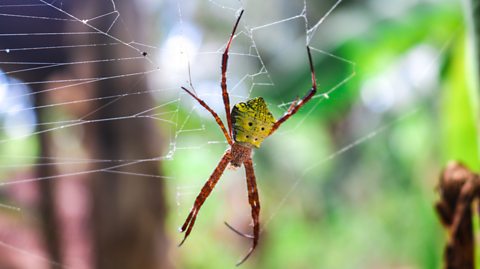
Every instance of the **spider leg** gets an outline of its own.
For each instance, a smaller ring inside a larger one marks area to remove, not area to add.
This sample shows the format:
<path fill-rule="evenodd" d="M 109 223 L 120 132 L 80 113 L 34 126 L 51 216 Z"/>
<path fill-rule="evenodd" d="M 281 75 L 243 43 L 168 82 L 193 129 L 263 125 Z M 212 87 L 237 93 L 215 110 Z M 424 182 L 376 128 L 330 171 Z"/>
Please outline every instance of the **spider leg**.
<path fill-rule="evenodd" d="M 246 238 L 252 239 L 255 238 L 251 235 L 243 233 L 236 229 L 228 223 L 226 222 L 224 222 L 225 225 L 234 232 L 239 235 Z"/>
<path fill-rule="evenodd" d="M 297 96 L 291 104 L 288 109 L 286 113 L 291 113 L 291 111 L 295 108 L 296 104 L 298 101 L 299 97 Z"/>
<path fill-rule="evenodd" d="M 244 163 L 246 174 L 248 191 L 249 203 L 251 207 L 251 213 L 253 221 L 253 241 L 252 246 L 244 258 L 239 261 L 236 265 L 238 266 L 245 262 L 253 252 L 256 247 L 258 243 L 260 225 L 259 221 L 260 207 L 260 203 L 256 184 L 256 180 L 254 172 L 253 163 L 250 156 Z"/>
<path fill-rule="evenodd" d="M 189 235 L 193 227 L 198 213 L 201 207 L 213 189 L 220 178 L 231 159 L 231 154 L 229 149 L 223 156 L 215 169 L 206 183 L 205 183 L 197 197 L 191 210 L 187 218 L 184 223 L 180 229 L 180 232 L 186 232 L 184 238 L 178 246 L 181 246 Z"/>
<path fill-rule="evenodd" d="M 242 10 L 235 24 L 231 34 L 225 50 L 222 56 L 221 71 L 221 83 L 222 95 L 225 108 L 226 115 L 228 127 L 231 137 L 232 135 L 232 126 L 231 115 L 229 95 L 227 89 L 226 74 L 228 62 L 228 57 L 229 57 L 228 53 L 239 22 L 243 14 L 244 10 Z"/>
<path fill-rule="evenodd" d="M 310 68 L 311 74 L 312 83 L 312 87 L 302 99 L 298 100 L 298 98 L 296 99 L 282 117 L 275 122 L 269 134 L 270 135 L 274 133 L 279 127 L 281 124 L 287 120 L 293 115 L 315 95 L 317 91 L 316 77 L 315 76 L 314 66 L 311 54 L 310 48 L 311 47 L 307 46 L 307 50 Z"/>
<path fill-rule="evenodd" d="M 232 145 L 233 143 L 231 137 L 229 133 L 226 129 L 223 123 L 217 113 L 206 104 L 203 100 L 199 98 L 193 93 L 184 87 L 180 87 L 191 96 L 202 106 L 208 111 L 210 112 L 221 129 L 224 135 L 227 140 L 228 144 Z"/>

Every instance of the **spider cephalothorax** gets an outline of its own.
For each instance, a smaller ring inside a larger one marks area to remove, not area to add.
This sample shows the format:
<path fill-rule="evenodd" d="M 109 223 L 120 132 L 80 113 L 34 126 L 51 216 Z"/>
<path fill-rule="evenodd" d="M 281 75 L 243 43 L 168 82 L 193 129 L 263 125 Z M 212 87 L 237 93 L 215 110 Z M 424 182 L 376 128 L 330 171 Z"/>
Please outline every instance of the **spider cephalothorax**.
<path fill-rule="evenodd" d="M 247 254 L 237 265 L 239 265 L 247 259 L 256 247 L 258 243 L 260 227 L 259 217 L 260 211 L 260 205 L 253 166 L 252 155 L 253 148 L 259 148 L 264 139 L 273 134 L 279 127 L 283 123 L 293 115 L 306 103 L 315 95 L 317 89 L 313 64 L 309 46 L 307 46 L 308 57 L 311 71 L 312 87 L 303 98 L 294 100 L 282 117 L 276 120 L 268 108 L 263 98 L 259 97 L 251 99 L 245 102 L 237 103 L 230 112 L 230 103 L 226 80 L 226 74 L 228 59 L 228 52 L 237 27 L 243 13 L 243 9 L 236 22 L 229 40 L 222 56 L 221 69 L 221 86 L 228 130 L 223 123 L 218 114 L 193 92 L 183 87 L 181 88 L 192 97 L 212 115 L 223 133 L 229 146 L 215 169 L 208 180 L 202 188 L 195 200 L 193 207 L 184 223 L 179 231 L 186 233 L 180 245 L 186 240 L 192 229 L 199 211 L 204 202 L 211 192 L 220 178 L 226 168 L 230 164 L 234 167 L 239 167 L 243 164 L 245 168 L 247 184 L 248 199 L 251 207 L 251 213 L 253 221 L 253 235 L 246 235 L 239 232 L 227 224 L 235 232 L 245 237 L 253 239 L 252 246 Z"/>

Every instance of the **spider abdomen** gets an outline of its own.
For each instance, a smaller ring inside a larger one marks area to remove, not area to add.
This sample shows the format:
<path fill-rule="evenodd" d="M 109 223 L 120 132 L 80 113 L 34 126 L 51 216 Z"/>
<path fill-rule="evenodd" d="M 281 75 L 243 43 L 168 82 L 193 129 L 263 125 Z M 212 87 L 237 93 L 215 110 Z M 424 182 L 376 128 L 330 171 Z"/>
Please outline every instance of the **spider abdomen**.
<path fill-rule="evenodd" d="M 240 102 L 234 106 L 231 113 L 233 129 L 233 137 L 234 141 L 247 146 L 259 148 L 264 139 L 268 136 L 275 122 L 275 119 L 269 110 L 262 96 L 248 100 L 247 102 Z"/>

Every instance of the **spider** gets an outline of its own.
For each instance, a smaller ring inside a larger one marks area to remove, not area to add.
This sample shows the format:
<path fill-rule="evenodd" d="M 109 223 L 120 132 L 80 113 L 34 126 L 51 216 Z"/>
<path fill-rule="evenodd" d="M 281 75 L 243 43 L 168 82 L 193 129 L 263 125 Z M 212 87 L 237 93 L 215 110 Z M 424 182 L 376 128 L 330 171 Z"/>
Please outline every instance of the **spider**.
<path fill-rule="evenodd" d="M 247 254 L 237 264 L 237 266 L 247 260 L 257 246 L 259 238 L 260 222 L 259 223 L 260 205 L 252 158 L 252 152 L 254 148 L 259 148 L 264 139 L 273 134 L 280 126 L 300 109 L 305 104 L 312 99 L 317 90 L 313 63 L 310 49 L 307 45 L 307 50 L 311 73 L 312 87 L 303 98 L 294 100 L 288 109 L 280 119 L 276 120 L 268 109 L 267 105 L 262 97 L 258 97 L 236 104 L 230 111 L 230 104 L 229 95 L 227 90 L 226 75 L 229 49 L 235 34 L 238 25 L 243 13 L 243 9 L 239 15 L 234 26 L 225 50 L 222 56 L 221 67 L 221 84 L 222 96 L 225 109 L 228 131 L 218 114 L 193 92 L 183 87 L 181 87 L 186 93 L 192 97 L 213 116 L 218 125 L 222 131 L 229 145 L 215 169 L 199 193 L 189 214 L 184 223 L 180 228 L 180 232 L 185 232 L 184 237 L 179 246 L 183 244 L 193 228 L 198 212 L 229 164 L 234 168 L 238 168 L 243 164 L 245 168 L 248 191 L 248 198 L 251 209 L 251 214 L 253 221 L 253 236 L 244 234 L 238 231 L 226 223 L 228 227 L 238 234 L 253 240 L 252 245 Z"/>

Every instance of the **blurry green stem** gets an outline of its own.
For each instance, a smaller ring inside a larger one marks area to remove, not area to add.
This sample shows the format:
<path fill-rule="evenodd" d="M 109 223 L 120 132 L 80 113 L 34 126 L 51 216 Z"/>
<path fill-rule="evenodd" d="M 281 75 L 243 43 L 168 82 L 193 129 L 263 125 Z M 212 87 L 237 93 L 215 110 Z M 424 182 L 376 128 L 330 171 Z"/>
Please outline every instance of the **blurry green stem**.
<path fill-rule="evenodd" d="M 472 80 L 474 86 L 470 91 L 471 97 L 470 99 L 472 103 L 473 111 L 476 124 L 477 136 L 477 145 L 480 145 L 479 140 L 480 142 L 480 111 L 479 106 L 480 86 L 480 0 L 472 0 L 466 6 L 465 14 L 469 19 L 468 26 L 470 30 L 473 46 L 472 47 L 474 57 L 473 57 L 473 63 L 471 63 L 474 70 L 471 74 L 475 74 Z M 477 154 L 480 158 L 480 147 L 477 150 Z"/>

